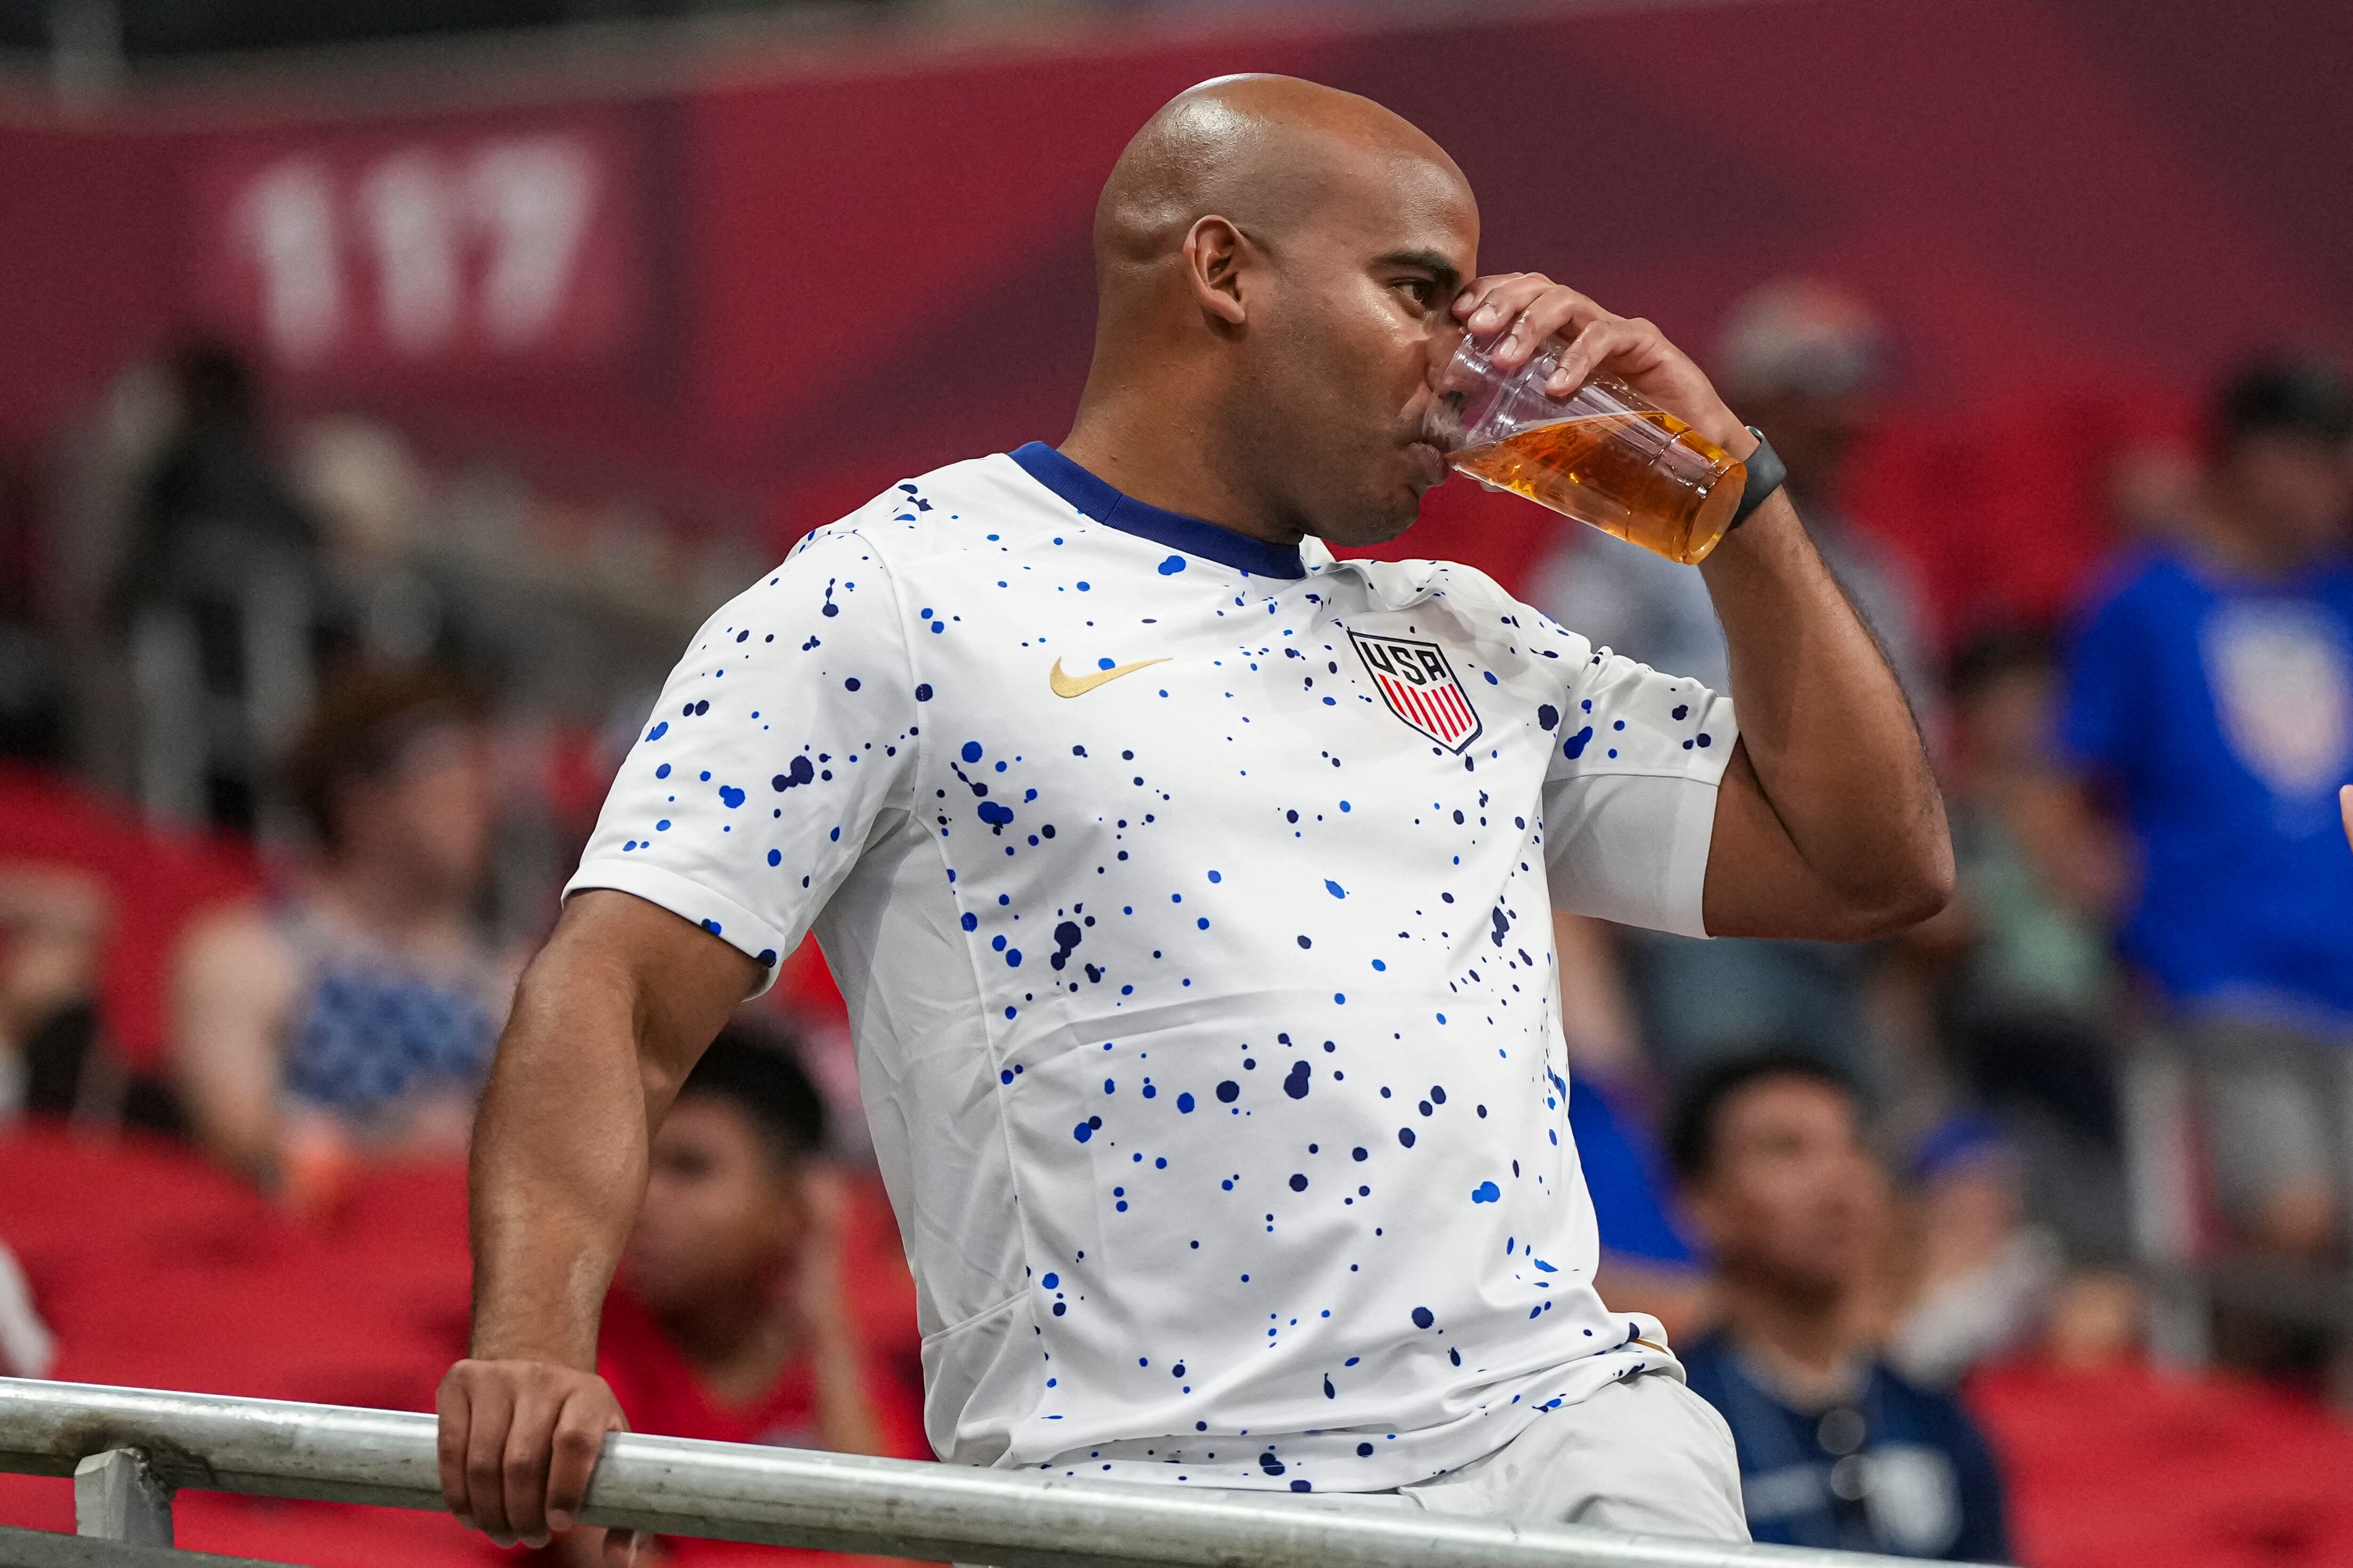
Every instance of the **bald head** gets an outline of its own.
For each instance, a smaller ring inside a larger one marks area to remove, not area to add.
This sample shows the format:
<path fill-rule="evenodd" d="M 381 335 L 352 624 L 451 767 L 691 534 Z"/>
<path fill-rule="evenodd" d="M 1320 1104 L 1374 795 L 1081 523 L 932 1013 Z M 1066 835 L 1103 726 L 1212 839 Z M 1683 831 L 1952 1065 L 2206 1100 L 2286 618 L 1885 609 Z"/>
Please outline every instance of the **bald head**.
<path fill-rule="evenodd" d="M 1360 186 L 1404 172 L 1400 164 L 1443 172 L 1469 197 L 1468 184 L 1444 150 L 1412 123 L 1367 98 L 1294 78 L 1260 74 L 1213 79 L 1180 93 L 1159 110 L 1128 143 L 1103 189 L 1095 216 L 1093 241 L 1099 284 L 1108 294 L 1136 268 L 1176 260 L 1188 230 L 1204 216 L 1223 216 L 1260 245 L 1274 248 L 1331 202 L 1364 194 Z"/>
<path fill-rule="evenodd" d="M 1287 77 L 1241 75 L 1191 88 L 1158 110 L 1128 144 L 1102 191 L 1093 234 L 1100 297 L 1093 366 L 1065 453 L 1134 496 L 1266 538 L 1368 542 L 1401 532 L 1444 469 L 1435 447 L 1419 442 L 1427 353 L 1453 326 L 1447 309 L 1476 263 L 1478 214 L 1463 175 L 1435 142 L 1395 113 L 1362 97 Z"/>

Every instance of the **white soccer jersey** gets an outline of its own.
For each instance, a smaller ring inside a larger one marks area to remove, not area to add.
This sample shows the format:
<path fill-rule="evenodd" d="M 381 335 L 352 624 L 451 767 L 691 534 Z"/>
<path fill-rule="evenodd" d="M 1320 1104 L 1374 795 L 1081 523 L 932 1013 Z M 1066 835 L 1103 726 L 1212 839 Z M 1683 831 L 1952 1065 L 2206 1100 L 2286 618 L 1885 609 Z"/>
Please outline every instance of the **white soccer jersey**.
<path fill-rule="evenodd" d="M 1590 647 L 1460 565 L 1336 561 L 1317 542 L 1283 549 L 1134 501 L 1039 443 L 911 479 L 810 538 L 702 629 L 621 771 L 572 888 L 618 888 L 663 906 L 772 965 L 813 928 L 847 996 L 871 1132 L 919 1288 L 930 1440 L 947 1460 L 1225 1487 L 1365 1491 L 1419 1480 L 1494 1450 L 1546 1410 L 1670 1358 L 1655 1321 L 1608 1311 L 1594 1291 L 1595 1218 L 1571 1141 L 1547 904 L 1696 935 L 1717 784 L 1736 734 L 1728 700 Z"/>

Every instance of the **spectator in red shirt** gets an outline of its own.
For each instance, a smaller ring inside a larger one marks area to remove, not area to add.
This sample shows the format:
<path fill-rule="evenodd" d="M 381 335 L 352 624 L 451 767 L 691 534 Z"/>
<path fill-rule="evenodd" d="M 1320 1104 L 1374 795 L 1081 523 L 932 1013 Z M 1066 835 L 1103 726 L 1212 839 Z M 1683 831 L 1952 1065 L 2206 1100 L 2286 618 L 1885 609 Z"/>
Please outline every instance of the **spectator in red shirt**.
<path fill-rule="evenodd" d="M 821 1099 L 792 1055 L 792 1044 L 745 1016 L 723 1030 L 690 1075 L 651 1142 L 647 1195 L 601 1322 L 597 1365 L 636 1432 L 928 1459 L 919 1390 L 871 1351 L 846 1302 L 838 1270 L 842 1193 L 837 1174 L 820 1161 L 826 1121 Z M 667 1537 L 655 1548 L 641 1542 L 637 1564 L 738 1561 L 747 1549 Z M 579 1527 L 564 1539 L 564 1557 L 577 1564 L 598 1563 L 604 1531 Z M 811 1564 L 841 1559 L 807 1553 Z"/>

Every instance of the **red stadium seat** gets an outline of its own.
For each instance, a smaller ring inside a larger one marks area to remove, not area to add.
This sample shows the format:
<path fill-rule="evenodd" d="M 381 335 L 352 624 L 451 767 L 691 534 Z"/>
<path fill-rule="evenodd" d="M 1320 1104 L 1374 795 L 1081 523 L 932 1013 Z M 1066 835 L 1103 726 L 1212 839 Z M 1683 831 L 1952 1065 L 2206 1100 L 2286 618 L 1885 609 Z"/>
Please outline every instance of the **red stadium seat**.
<path fill-rule="evenodd" d="M 2139 1366 L 2081 1374 L 2023 1363 L 1991 1370 L 1971 1380 L 1968 1401 L 2006 1468 L 2018 1560 L 2050 1568 L 2316 1568 L 2353 1562 L 2353 1426 L 2314 1404 L 2222 1375 L 2170 1377 Z"/>

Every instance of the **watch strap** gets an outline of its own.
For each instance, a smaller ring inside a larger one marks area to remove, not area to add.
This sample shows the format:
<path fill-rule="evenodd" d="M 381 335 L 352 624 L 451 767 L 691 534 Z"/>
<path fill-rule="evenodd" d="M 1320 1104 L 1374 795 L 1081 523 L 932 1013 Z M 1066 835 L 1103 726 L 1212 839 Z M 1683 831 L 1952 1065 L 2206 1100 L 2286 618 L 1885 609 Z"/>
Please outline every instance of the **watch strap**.
<path fill-rule="evenodd" d="M 1746 479 L 1742 497 L 1726 529 L 1727 532 L 1737 528 L 1773 493 L 1783 486 L 1787 478 L 1785 466 L 1762 432 L 1750 425 L 1747 431 L 1757 437 L 1757 446 L 1745 461 Z"/>

